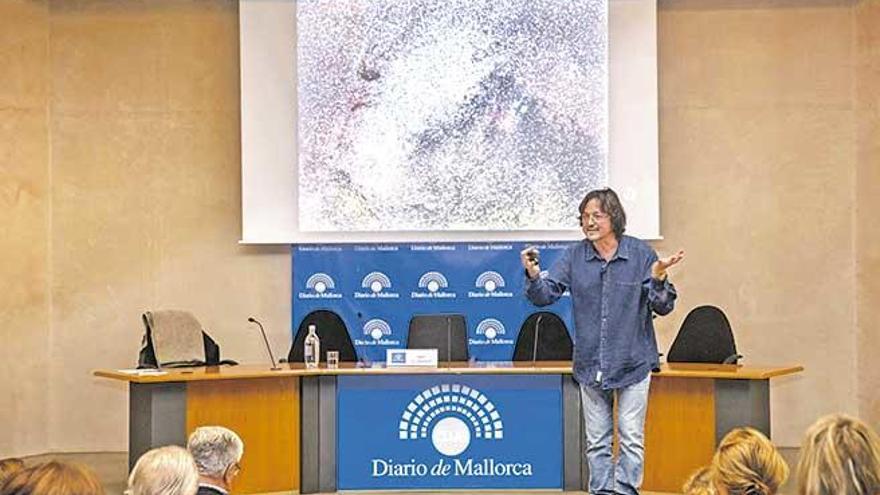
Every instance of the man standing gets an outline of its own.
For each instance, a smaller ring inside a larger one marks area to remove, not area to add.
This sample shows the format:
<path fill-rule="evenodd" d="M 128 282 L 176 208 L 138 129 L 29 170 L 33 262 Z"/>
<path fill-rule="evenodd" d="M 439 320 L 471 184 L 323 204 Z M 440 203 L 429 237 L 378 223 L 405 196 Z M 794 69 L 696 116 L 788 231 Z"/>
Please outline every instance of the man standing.
<path fill-rule="evenodd" d="M 536 248 L 529 248 L 521 252 L 521 259 L 527 275 L 526 293 L 529 300 L 539 306 L 549 305 L 559 299 L 567 289 L 571 294 L 575 328 L 573 365 L 574 377 L 580 385 L 587 441 L 586 455 L 590 472 L 589 490 L 591 494 L 638 494 L 643 477 L 644 451 L 644 426 L 651 372 L 659 363 L 651 312 L 664 315 L 673 310 L 676 292 L 667 275 L 667 269 L 683 259 L 683 250 L 662 260 L 644 241 L 625 235 L 626 215 L 616 193 L 609 188 L 589 192 L 579 206 L 580 222 L 586 239 L 569 247 L 547 273 L 541 273 Z M 612 458 L 613 406 L 615 394 L 618 402 L 619 457 L 616 464 Z"/>
<path fill-rule="evenodd" d="M 224 427 L 216 426 L 204 426 L 196 429 L 190 436 L 187 443 L 187 448 L 194 458 L 199 474 L 199 485 L 197 495 L 228 495 L 231 489 L 232 481 L 240 471 L 240 463 L 243 453 L 243 442 L 235 432 Z"/>

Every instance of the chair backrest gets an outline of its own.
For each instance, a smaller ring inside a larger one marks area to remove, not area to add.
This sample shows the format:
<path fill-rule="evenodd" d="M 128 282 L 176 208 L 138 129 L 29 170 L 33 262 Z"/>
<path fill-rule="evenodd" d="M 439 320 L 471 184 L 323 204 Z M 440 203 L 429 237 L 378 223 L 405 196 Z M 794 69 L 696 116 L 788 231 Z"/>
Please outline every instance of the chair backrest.
<path fill-rule="evenodd" d="M 438 349 L 438 361 L 465 361 L 469 360 L 468 347 L 467 325 L 465 316 L 461 314 L 429 314 L 425 315 L 414 315 L 410 321 L 407 342 L 407 348 L 414 349 Z"/>
<path fill-rule="evenodd" d="M 301 321 L 288 354 L 287 361 L 292 363 L 304 361 L 304 342 L 307 335 L 309 325 L 315 325 L 317 334 L 320 340 L 321 362 L 326 362 L 326 351 L 339 351 L 339 362 L 358 362 L 357 353 L 345 324 L 341 317 L 334 312 L 327 310 L 316 310 L 309 314 Z"/>
<path fill-rule="evenodd" d="M 669 350 L 667 357 L 667 362 L 727 363 L 735 364 L 740 357 L 737 353 L 733 333 L 727 318 L 721 309 L 710 305 L 703 305 L 695 308 L 689 312 L 682 324 Z"/>
<path fill-rule="evenodd" d="M 145 330 L 138 363 L 138 368 L 196 366 L 226 364 L 237 364 L 230 360 L 220 361 L 220 347 L 204 330 L 196 318 L 189 311 L 175 310 L 159 310 L 142 313 L 142 320 Z"/>
<path fill-rule="evenodd" d="M 532 359 L 548 361 L 557 360 L 571 360 L 573 353 L 573 342 L 565 324 L 559 316 L 550 312 L 540 311 L 530 315 L 523 323 L 516 341 L 512 360 L 517 361 L 531 361 Z M 537 350 L 534 342 L 537 328 Z"/>

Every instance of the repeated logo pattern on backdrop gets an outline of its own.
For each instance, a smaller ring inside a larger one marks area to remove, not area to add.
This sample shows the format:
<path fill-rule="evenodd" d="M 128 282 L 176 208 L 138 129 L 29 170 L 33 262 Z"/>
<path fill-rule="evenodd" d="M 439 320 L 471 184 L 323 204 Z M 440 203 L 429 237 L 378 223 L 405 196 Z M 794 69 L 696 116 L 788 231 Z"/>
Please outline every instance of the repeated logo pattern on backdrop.
<path fill-rule="evenodd" d="M 430 271 L 423 274 L 419 279 L 418 286 L 418 290 L 411 291 L 411 299 L 438 298 L 445 298 L 450 299 L 458 297 L 456 293 L 448 291 L 449 285 L 448 279 L 443 273 L 436 271 Z"/>
<path fill-rule="evenodd" d="M 299 299 L 320 299 L 324 298 L 331 299 L 337 299 L 342 297 L 342 295 L 334 292 L 335 286 L 334 279 L 325 273 L 318 272 L 310 275 L 306 281 L 305 286 L 306 290 L 298 294 Z"/>
<path fill-rule="evenodd" d="M 363 334 L 361 339 L 357 338 L 353 339 L 354 345 L 359 346 L 384 346 L 397 347 L 401 345 L 399 340 L 392 337 L 392 333 L 390 325 L 382 319 L 377 318 L 367 321 L 363 326 Z"/>
<path fill-rule="evenodd" d="M 465 315 L 468 326 L 469 356 L 480 361 L 510 360 L 522 323 L 535 311 L 543 310 L 557 313 L 572 332 L 570 301 L 568 296 L 548 308 L 536 308 L 523 296 L 524 276 L 519 257 L 520 250 L 529 245 L 540 247 L 543 267 L 549 267 L 568 245 L 564 243 L 520 243 L 375 244 L 367 245 L 300 245 L 292 247 L 293 267 L 293 299 L 292 329 L 295 334 L 302 320 L 315 310 L 329 310 L 338 314 L 345 323 L 360 358 L 372 361 L 385 360 L 386 349 L 405 347 L 410 319 L 415 315 L 456 313 Z"/>

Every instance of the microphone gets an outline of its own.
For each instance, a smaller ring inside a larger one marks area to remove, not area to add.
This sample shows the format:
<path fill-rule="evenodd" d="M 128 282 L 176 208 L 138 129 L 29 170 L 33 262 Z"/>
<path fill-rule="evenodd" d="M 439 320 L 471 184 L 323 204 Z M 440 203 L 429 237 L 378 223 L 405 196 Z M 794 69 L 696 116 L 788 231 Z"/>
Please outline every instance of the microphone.
<path fill-rule="evenodd" d="M 249 317 L 247 322 L 254 323 L 259 326 L 267 351 L 269 355 L 270 359 L 272 365 L 271 370 L 280 370 L 281 368 L 277 367 L 274 357 L 262 324 L 259 321 L 252 317 Z"/>
<path fill-rule="evenodd" d="M 536 362 L 539 337 L 540 324 L 544 315 L 543 314 L 539 314 L 536 320 L 535 325 L 535 329 L 533 347 L 533 356 L 532 360 L 533 364 Z"/>
<path fill-rule="evenodd" d="M 452 320 L 451 316 L 447 316 L 447 359 L 448 367 L 451 362 L 451 334 Z"/>

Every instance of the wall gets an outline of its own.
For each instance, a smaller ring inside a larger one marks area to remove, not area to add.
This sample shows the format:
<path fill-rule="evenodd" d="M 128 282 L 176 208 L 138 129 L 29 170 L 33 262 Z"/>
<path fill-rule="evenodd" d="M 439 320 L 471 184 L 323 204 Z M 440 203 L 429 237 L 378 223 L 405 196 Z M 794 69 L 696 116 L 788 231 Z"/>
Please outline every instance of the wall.
<path fill-rule="evenodd" d="M 689 256 L 673 276 L 682 294 L 677 311 L 661 324 L 660 339 L 667 347 L 689 309 L 702 304 L 720 305 L 730 318 L 744 363 L 799 363 L 807 367 L 803 375 L 775 380 L 770 393 L 773 439 L 786 446 L 798 445 L 803 431 L 818 415 L 839 410 L 857 414 L 854 236 L 855 141 L 853 23 L 850 2 L 802 1 L 667 0 L 659 3 L 659 56 L 662 242 L 656 246 L 666 253 L 683 246 Z"/>
<path fill-rule="evenodd" d="M 189 308 L 221 344 L 225 357 L 257 363 L 267 358 L 257 329 L 245 321 L 250 314 L 262 318 L 277 354 L 285 355 L 290 343 L 290 260 L 288 248 L 239 246 L 240 221 L 239 118 L 237 2 L 164 1 L 136 2 L 97 1 L 3 2 L 0 8 L 0 64 L 11 69 L 0 85 L 0 154 L 4 235 L 0 245 L 2 344 L 0 352 L 0 390 L 12 390 L 12 408 L 0 406 L 0 454 L 21 455 L 50 451 L 125 450 L 127 443 L 127 396 L 124 386 L 91 377 L 92 369 L 134 366 L 142 332 L 140 313 L 151 308 Z"/>
<path fill-rule="evenodd" d="M 856 168 L 857 185 L 856 190 L 857 232 L 856 236 L 858 364 L 858 394 L 860 415 L 880 430 L 880 369 L 877 352 L 880 347 L 880 280 L 880 251 L 877 247 L 880 243 L 880 224 L 877 220 L 877 213 L 880 209 L 880 29 L 880 2 L 873 0 L 862 0 L 856 8 L 856 46 L 859 52 L 857 91 L 858 158 Z"/>
<path fill-rule="evenodd" d="M 4 398 L 0 403 L 0 456 L 45 451 L 48 445 L 47 430 L 49 403 L 48 399 L 50 295 L 48 289 L 50 273 L 49 267 L 50 183 L 47 105 L 48 91 L 48 8 L 44 2 L 0 2 L 0 116 L 0 249 L 0 389 Z"/>
<path fill-rule="evenodd" d="M 126 395 L 122 386 L 88 376 L 94 367 L 130 367 L 136 358 L 142 328 L 139 313 L 150 308 L 189 308 L 222 346 L 225 356 L 247 362 L 260 362 L 267 358 L 257 329 L 245 321 L 252 314 L 265 321 L 279 355 L 289 347 L 290 265 L 287 247 L 261 249 L 238 245 L 240 230 L 240 167 L 237 2 L 168 1 L 138 3 L 108 1 L 52 2 L 50 49 L 53 91 L 51 108 L 53 245 L 58 246 L 51 259 L 53 297 L 50 442 L 54 450 L 118 450 L 126 447 Z"/>
<path fill-rule="evenodd" d="M 55 1 L 18 0 L 0 3 L 0 64 L 6 68 L 0 88 L 0 205 L 4 235 L 0 241 L 0 338 L 0 390 L 12 391 L 13 407 L 0 407 L 0 453 L 20 455 L 48 451 L 124 450 L 127 444 L 126 387 L 90 376 L 93 368 L 133 366 L 141 334 L 140 313 L 148 308 L 191 308 L 223 347 L 226 356 L 252 363 L 265 359 L 258 334 L 245 321 L 250 314 L 263 317 L 278 355 L 289 347 L 290 263 L 287 248 L 239 246 L 240 210 L 237 4 L 234 0 L 122 2 L 107 0 Z M 798 445 L 804 428 L 822 413 L 841 410 L 877 419 L 878 373 L 870 349 L 878 349 L 878 258 L 869 248 L 880 233 L 868 215 L 877 206 L 878 76 L 877 1 L 661 0 L 659 14 L 662 240 L 658 250 L 688 249 L 688 259 L 672 274 L 682 294 L 678 311 L 659 321 L 658 333 L 665 352 L 688 309 L 707 303 L 721 305 L 729 315 L 746 363 L 802 363 L 808 368 L 801 376 L 778 380 L 772 390 L 774 439 L 783 445 Z"/>

